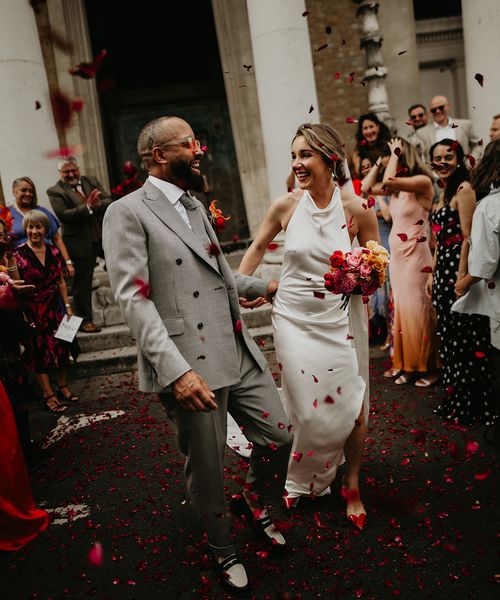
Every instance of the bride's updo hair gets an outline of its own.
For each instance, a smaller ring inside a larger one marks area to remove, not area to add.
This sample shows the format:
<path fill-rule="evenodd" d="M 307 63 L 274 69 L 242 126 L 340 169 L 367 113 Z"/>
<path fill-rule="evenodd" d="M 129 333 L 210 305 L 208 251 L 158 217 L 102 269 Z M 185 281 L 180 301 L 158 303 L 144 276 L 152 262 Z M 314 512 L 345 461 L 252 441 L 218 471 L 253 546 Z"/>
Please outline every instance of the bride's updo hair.
<path fill-rule="evenodd" d="M 343 139 L 337 131 L 327 124 L 310 124 L 306 123 L 299 126 L 293 140 L 302 135 L 310 147 L 319 152 L 323 160 L 327 166 L 332 172 L 336 180 L 343 183 L 346 179 L 346 175 L 344 166 L 346 155 Z"/>

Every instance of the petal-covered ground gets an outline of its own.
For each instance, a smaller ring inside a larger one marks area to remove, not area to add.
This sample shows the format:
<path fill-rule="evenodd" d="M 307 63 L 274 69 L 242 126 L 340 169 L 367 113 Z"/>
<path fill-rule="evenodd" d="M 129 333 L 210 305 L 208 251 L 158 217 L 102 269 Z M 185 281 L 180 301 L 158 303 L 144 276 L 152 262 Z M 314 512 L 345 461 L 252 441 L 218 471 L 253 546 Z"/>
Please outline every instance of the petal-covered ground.
<path fill-rule="evenodd" d="M 441 392 L 435 387 L 428 389 L 395 385 L 381 376 L 387 362 L 378 357 L 372 361 L 371 417 L 363 471 L 363 499 L 369 516 L 361 534 L 347 522 L 337 480 L 333 485 L 333 495 L 303 502 L 290 513 L 284 528 L 292 547 L 290 554 L 279 558 L 271 557 L 241 521 L 234 524 L 237 544 L 254 585 L 255 599 L 361 598 L 383 600 L 394 597 L 486 600 L 496 596 L 500 575 L 498 556 L 498 451 L 483 439 L 481 426 L 469 429 L 444 424 L 431 413 Z M 95 378 L 72 386 L 83 398 L 63 415 L 67 419 L 52 438 L 47 459 L 30 475 L 36 503 L 54 511 L 54 521 L 45 533 L 19 552 L 0 555 L 0 598 L 7 600 L 83 598 L 116 599 L 225 598 L 205 557 L 203 536 L 185 491 L 182 458 L 177 450 L 174 431 L 155 396 L 137 393 L 135 374 Z M 238 492 L 246 469 L 246 460 L 227 450 L 227 495 Z M 54 416 L 35 407 L 32 414 L 34 434 L 41 440 L 57 424 Z"/>

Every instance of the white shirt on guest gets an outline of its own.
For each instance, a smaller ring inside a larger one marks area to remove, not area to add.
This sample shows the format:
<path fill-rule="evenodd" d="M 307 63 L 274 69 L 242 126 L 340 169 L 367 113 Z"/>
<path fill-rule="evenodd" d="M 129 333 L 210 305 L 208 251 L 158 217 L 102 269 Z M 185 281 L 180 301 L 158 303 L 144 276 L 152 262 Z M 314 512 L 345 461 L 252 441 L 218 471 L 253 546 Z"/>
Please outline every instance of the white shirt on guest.
<path fill-rule="evenodd" d="M 186 192 L 174 184 L 155 177 L 156 176 L 149 175 L 147 180 L 156 187 L 167 197 L 189 228 L 192 229 L 185 206 L 180 201 L 181 196 L 188 192 Z"/>
<path fill-rule="evenodd" d="M 446 126 L 441 126 L 435 122 L 433 123 L 435 128 L 435 141 L 438 142 L 444 139 L 449 139 L 456 140 L 455 128 L 452 128 L 453 119 L 449 118 Z"/>

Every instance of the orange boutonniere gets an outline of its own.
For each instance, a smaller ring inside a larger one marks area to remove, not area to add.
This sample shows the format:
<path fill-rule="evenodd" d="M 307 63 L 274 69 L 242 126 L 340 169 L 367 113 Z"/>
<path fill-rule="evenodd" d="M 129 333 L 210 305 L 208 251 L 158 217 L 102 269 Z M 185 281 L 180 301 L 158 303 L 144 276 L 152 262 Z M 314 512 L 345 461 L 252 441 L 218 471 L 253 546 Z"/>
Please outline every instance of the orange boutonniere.
<path fill-rule="evenodd" d="M 226 228 L 226 221 L 230 220 L 230 216 L 226 217 L 222 215 L 222 210 L 216 207 L 217 200 L 213 200 L 210 204 L 209 209 L 209 218 L 213 228 L 218 233 L 222 231 Z"/>
<path fill-rule="evenodd" d="M 13 219 L 11 213 L 7 207 L 3 205 L 0 205 L 0 219 L 2 219 L 5 223 L 7 227 L 7 231 L 10 232 L 12 229 Z"/>

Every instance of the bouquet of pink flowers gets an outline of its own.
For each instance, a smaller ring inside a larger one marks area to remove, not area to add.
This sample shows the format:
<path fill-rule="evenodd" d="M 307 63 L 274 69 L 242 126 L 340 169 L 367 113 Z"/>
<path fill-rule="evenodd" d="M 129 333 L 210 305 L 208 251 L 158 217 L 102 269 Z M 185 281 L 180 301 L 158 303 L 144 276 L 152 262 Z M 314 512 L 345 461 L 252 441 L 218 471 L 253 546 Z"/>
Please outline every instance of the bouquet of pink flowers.
<path fill-rule="evenodd" d="M 335 294 L 342 294 L 343 301 L 341 308 L 346 309 L 351 295 L 361 295 L 364 303 L 368 303 L 368 297 L 384 284 L 387 266 L 389 262 L 389 255 L 386 249 L 375 241 L 369 240 L 365 247 L 359 247 L 345 253 L 339 250 L 335 251 L 330 258 L 330 272 L 325 274 L 325 288 Z"/>

